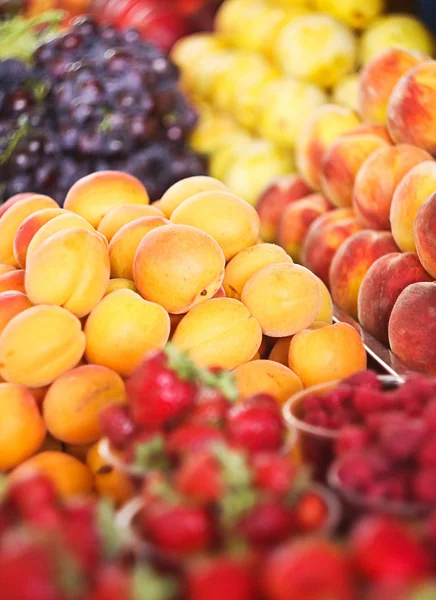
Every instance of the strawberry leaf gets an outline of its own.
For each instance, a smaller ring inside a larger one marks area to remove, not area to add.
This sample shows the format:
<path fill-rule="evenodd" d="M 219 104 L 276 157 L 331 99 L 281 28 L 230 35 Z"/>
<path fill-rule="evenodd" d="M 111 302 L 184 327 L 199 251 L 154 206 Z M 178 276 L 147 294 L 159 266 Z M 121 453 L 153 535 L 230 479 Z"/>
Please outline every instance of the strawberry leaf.
<path fill-rule="evenodd" d="M 180 379 L 190 381 L 197 381 L 199 376 L 199 370 L 193 360 L 189 358 L 188 352 L 180 352 L 170 341 L 165 347 L 164 351 L 168 360 L 168 365 L 170 369 L 176 372 Z"/>
<path fill-rule="evenodd" d="M 139 444 L 135 447 L 135 451 L 133 465 L 136 467 L 140 467 L 146 470 L 153 470 L 166 471 L 169 465 L 165 453 L 164 439 L 162 435 L 157 434 L 144 443 Z"/>
<path fill-rule="evenodd" d="M 97 521 L 100 534 L 102 539 L 104 555 L 109 559 L 117 555 L 124 543 L 124 540 L 119 530 L 115 524 L 115 512 L 114 507 L 111 501 L 107 499 L 101 499 L 97 506 Z"/>
<path fill-rule="evenodd" d="M 178 588 L 176 581 L 172 578 L 167 576 L 159 576 L 150 566 L 139 566 L 134 571 L 132 579 L 132 587 L 131 592 L 132 600 L 172 600 L 176 595 Z"/>

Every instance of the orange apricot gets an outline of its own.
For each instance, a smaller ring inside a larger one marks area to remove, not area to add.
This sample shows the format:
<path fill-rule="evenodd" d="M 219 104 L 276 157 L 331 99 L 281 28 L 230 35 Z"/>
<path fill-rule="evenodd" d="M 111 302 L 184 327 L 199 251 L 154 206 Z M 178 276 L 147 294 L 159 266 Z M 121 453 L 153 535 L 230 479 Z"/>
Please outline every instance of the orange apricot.
<path fill-rule="evenodd" d="M 156 205 L 140 204 L 126 204 L 116 207 L 111 210 L 103 217 L 98 226 L 98 231 L 104 235 L 109 243 L 114 235 L 125 225 L 133 221 L 142 217 L 155 216 L 164 216 L 163 212 Z"/>
<path fill-rule="evenodd" d="M 303 385 L 299 377 L 290 369 L 282 364 L 269 360 L 256 360 L 240 365 L 233 370 L 237 387 L 240 393 L 240 399 L 243 400 L 253 395 L 262 393 L 269 394 L 275 397 L 280 404 L 283 404 L 290 396 L 303 389 Z"/>
<path fill-rule="evenodd" d="M 134 487 L 128 476 L 119 469 L 107 463 L 101 456 L 99 452 L 99 444 L 97 441 L 89 450 L 87 454 L 86 463 L 94 478 L 94 488 L 98 495 L 104 497 L 109 498 L 117 507 L 123 504 L 134 495 Z M 111 449 L 112 453 L 117 455 L 116 449 Z"/>
<path fill-rule="evenodd" d="M 0 294 L 0 335 L 11 319 L 28 308 L 32 307 L 32 304 L 27 296 L 21 292 L 17 291 L 7 291 Z"/>
<path fill-rule="evenodd" d="M 22 222 L 17 231 L 14 240 L 13 247 L 14 255 L 18 264 L 21 268 L 25 268 L 26 264 L 26 259 L 28 247 L 33 237 L 40 228 L 47 222 L 56 217 L 66 213 L 64 210 L 58 207 L 59 208 L 46 208 L 31 214 Z"/>
<path fill-rule="evenodd" d="M 170 218 L 175 209 L 187 199 L 197 194 L 205 191 L 214 190 L 228 191 L 228 189 L 220 180 L 207 176 L 193 176 L 182 180 L 174 184 L 167 190 L 159 201 L 158 206 L 163 212 L 167 218 Z"/>
<path fill-rule="evenodd" d="M 0 275 L 0 293 L 11 291 L 18 291 L 22 293 L 26 293 L 25 286 L 25 270 L 14 270 Z"/>
<path fill-rule="evenodd" d="M 105 295 L 106 296 L 111 293 L 120 289 L 129 289 L 135 292 L 139 292 L 138 291 L 134 282 L 134 281 L 124 278 L 114 278 L 109 280 L 108 286 L 106 290 Z"/>

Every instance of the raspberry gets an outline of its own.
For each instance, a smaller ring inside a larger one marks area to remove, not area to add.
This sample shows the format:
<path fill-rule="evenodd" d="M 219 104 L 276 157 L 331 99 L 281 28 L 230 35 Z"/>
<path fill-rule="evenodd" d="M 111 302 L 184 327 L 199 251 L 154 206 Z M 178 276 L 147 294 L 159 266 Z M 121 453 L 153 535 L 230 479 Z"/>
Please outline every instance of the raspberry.
<path fill-rule="evenodd" d="M 420 464 L 424 467 L 432 467 L 436 468 L 436 437 L 424 443 L 424 444 L 421 448 L 418 455 L 418 460 Z"/>
<path fill-rule="evenodd" d="M 382 385 L 379 379 L 377 374 L 373 371 L 369 370 L 365 370 L 357 373 L 345 379 L 342 383 L 347 385 L 353 388 L 367 388 L 380 391 L 382 390 Z"/>
<path fill-rule="evenodd" d="M 408 491 L 410 484 L 407 477 L 395 476 L 390 477 L 390 478 L 375 482 L 373 486 L 367 491 L 367 497 L 374 499 L 383 499 L 393 501 L 401 502 L 406 500 L 408 495 Z"/>
<path fill-rule="evenodd" d="M 424 418 L 430 431 L 434 433 L 436 433 L 436 399 L 430 401 L 424 412 Z"/>
<path fill-rule="evenodd" d="M 402 423 L 407 422 L 407 415 L 403 411 L 397 410 L 386 411 L 386 412 L 370 414 L 365 417 L 365 422 L 368 428 L 374 433 L 378 433 L 384 425 L 388 424 L 397 423 Z"/>
<path fill-rule="evenodd" d="M 350 451 L 360 450 L 368 445 L 370 438 L 368 431 L 363 428 L 363 427 L 355 425 L 346 425 L 339 433 L 336 443 L 336 452 L 338 455 L 342 455 Z"/>
<path fill-rule="evenodd" d="M 304 398 L 303 403 L 304 408 L 305 412 L 317 411 L 318 410 L 322 409 L 323 404 L 321 396 L 314 394 L 310 394 Z"/>
<path fill-rule="evenodd" d="M 322 398 L 323 406 L 327 411 L 332 412 L 340 409 L 344 407 L 348 402 L 352 394 L 352 389 L 350 386 L 341 384 L 337 387 L 326 394 Z"/>
<path fill-rule="evenodd" d="M 373 485 L 377 477 L 381 474 L 389 472 L 389 466 L 387 462 L 384 462 L 382 457 L 376 456 L 355 454 L 357 455 L 347 456 L 341 462 L 338 473 L 339 479 L 345 488 L 355 490 L 364 493 Z"/>
<path fill-rule="evenodd" d="M 418 472 L 414 478 L 413 485 L 413 489 L 416 500 L 426 503 L 432 504 L 436 504 L 436 468 L 424 468 Z"/>
<path fill-rule="evenodd" d="M 381 391 L 372 388 L 360 387 L 362 388 L 355 389 L 353 394 L 352 401 L 353 406 L 359 415 L 365 417 L 365 416 L 382 410 L 383 404 L 383 395 Z"/>
<path fill-rule="evenodd" d="M 329 418 L 327 414 L 324 410 L 313 410 L 305 415 L 304 420 L 307 423 L 313 426 L 327 428 L 328 424 Z"/>
<path fill-rule="evenodd" d="M 421 419 L 415 419 L 410 421 L 396 422 L 395 421 L 386 423 L 379 429 L 379 441 L 382 448 L 390 457 L 396 460 L 405 460 L 413 457 L 416 453 L 423 442 L 427 433 L 427 428 L 425 422 Z"/>
<path fill-rule="evenodd" d="M 350 424 L 354 421 L 354 415 L 352 411 L 345 409 L 341 408 L 328 417 L 328 424 L 327 426 L 329 429 L 338 430 L 344 426 Z"/>

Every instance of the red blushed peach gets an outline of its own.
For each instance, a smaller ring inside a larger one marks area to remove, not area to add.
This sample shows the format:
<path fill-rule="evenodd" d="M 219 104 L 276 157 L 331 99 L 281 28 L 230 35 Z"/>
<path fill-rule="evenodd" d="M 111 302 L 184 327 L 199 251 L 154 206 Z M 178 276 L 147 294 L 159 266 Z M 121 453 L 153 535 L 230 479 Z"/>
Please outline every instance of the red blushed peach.
<path fill-rule="evenodd" d="M 418 256 L 425 270 L 436 279 L 436 193 L 434 193 L 424 202 L 418 211 L 414 226 L 414 237 L 417 250 Z"/>
<path fill-rule="evenodd" d="M 401 144 L 376 150 L 365 160 L 356 177 L 353 192 L 353 206 L 357 220 L 362 227 L 380 230 L 390 230 L 390 209 L 394 192 L 401 180 L 413 167 L 422 162 L 432 160 L 431 155 L 425 151 L 409 144 Z"/>
<path fill-rule="evenodd" d="M 432 376 L 436 376 L 436 313 L 435 309 L 436 303 L 436 283 L 416 283 L 409 286 L 400 294 L 393 308 L 389 322 L 389 340 L 392 351 L 409 368 Z"/>
<path fill-rule="evenodd" d="M 409 143 L 428 151 L 433 155 L 436 154 L 436 113 L 434 109 L 436 102 L 436 61 L 428 60 L 419 64 L 406 73 L 399 81 L 395 87 L 389 100 L 388 115 L 388 129 L 393 140 L 397 143 Z"/>
<path fill-rule="evenodd" d="M 381 256 L 398 250 L 393 238 L 389 232 L 379 232 L 364 230 L 353 234 L 340 246 L 331 263 L 329 276 L 332 298 L 336 305 L 354 318 L 357 318 L 358 293 L 363 279 L 370 266 Z"/>
<path fill-rule="evenodd" d="M 312 194 L 287 206 L 284 210 L 279 223 L 278 234 L 278 244 L 292 257 L 294 261 L 299 262 L 301 249 L 302 244 L 309 228 L 315 219 L 329 210 L 332 206 L 322 194 Z"/>
<path fill-rule="evenodd" d="M 371 134 L 381 138 L 382 140 L 391 145 L 392 141 L 386 126 L 384 125 L 373 123 L 362 123 L 362 124 L 342 134 L 342 136 L 354 135 L 359 134 Z"/>
<path fill-rule="evenodd" d="M 311 225 L 304 240 L 301 253 L 301 263 L 318 276 L 328 287 L 329 284 L 329 271 L 331 262 L 337 250 L 344 241 L 354 233 L 361 230 L 355 219 L 351 209 L 336 209 L 318 217 Z"/>
<path fill-rule="evenodd" d="M 419 282 L 428 282 L 432 280 L 431 276 L 425 271 L 415 253 L 401 253 L 395 252 L 378 258 L 370 267 L 364 277 L 358 294 L 358 319 L 363 328 L 384 345 L 388 345 L 388 323 L 394 305 L 402 291 L 410 285 Z"/>
<path fill-rule="evenodd" d="M 393 90 L 399 79 L 415 66 L 424 60 L 424 56 L 406 50 L 401 48 L 393 48 L 385 51 L 378 55 L 365 66 L 360 73 L 358 97 L 359 112 L 364 120 L 371 123 L 386 123 L 389 99 Z"/>
<path fill-rule="evenodd" d="M 286 206 L 304 197 L 309 195 L 312 191 L 300 176 L 294 175 L 289 175 L 280 177 L 267 187 L 260 197 L 257 204 L 256 208 L 260 218 L 260 234 L 263 241 L 268 242 L 272 242 L 276 241 L 278 224 L 281 216 Z"/>

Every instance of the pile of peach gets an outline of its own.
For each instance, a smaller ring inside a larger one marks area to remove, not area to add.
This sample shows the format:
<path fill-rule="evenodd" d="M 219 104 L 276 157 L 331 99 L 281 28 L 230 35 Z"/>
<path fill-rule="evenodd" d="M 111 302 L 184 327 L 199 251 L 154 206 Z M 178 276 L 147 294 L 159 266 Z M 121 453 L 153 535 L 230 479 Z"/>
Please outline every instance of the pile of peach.
<path fill-rule="evenodd" d="M 423 55 L 400 49 L 390 49 L 375 58 L 361 71 L 359 85 L 359 113 L 331 104 L 319 108 L 301 135 L 297 148 L 299 175 L 281 179 L 267 189 L 260 198 L 257 207 L 261 222 L 261 236 L 266 241 L 277 241 L 295 261 L 300 262 L 323 280 L 330 289 L 334 303 L 359 321 L 366 330 L 395 353 L 408 368 L 436 375 L 436 235 L 436 148 L 436 62 Z"/>

